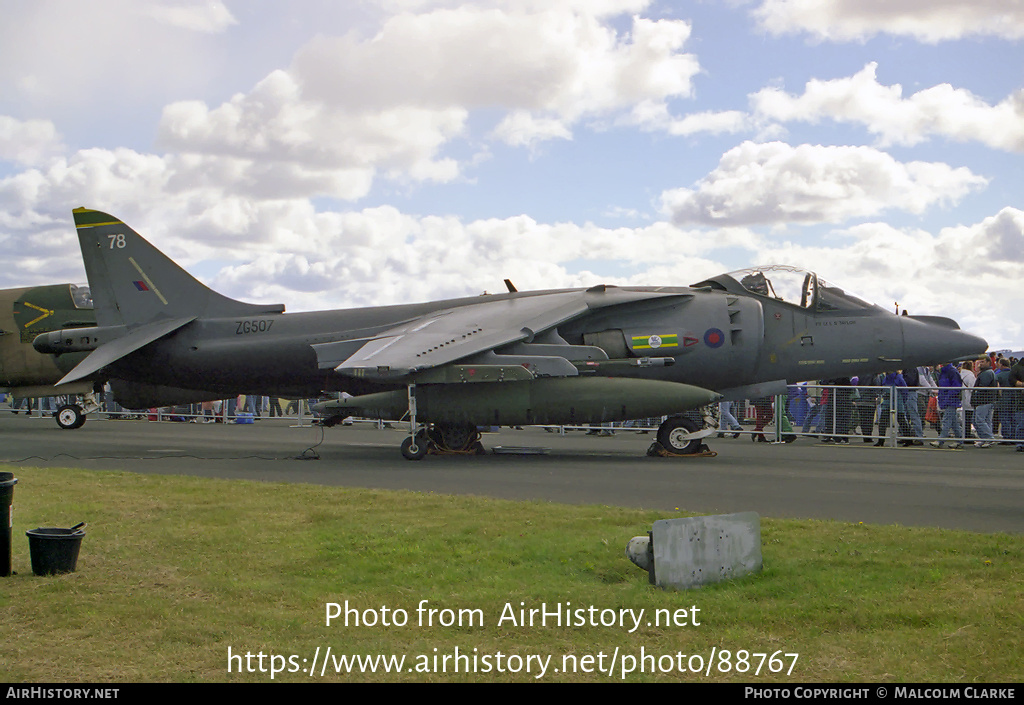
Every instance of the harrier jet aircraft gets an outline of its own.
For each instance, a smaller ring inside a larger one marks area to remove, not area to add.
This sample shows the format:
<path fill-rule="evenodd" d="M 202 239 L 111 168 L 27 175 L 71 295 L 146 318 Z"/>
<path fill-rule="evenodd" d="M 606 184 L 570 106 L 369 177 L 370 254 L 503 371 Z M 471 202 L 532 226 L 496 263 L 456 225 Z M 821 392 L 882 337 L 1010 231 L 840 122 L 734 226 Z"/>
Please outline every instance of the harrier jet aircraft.
<path fill-rule="evenodd" d="M 421 459 L 429 447 L 459 451 L 478 447 L 477 425 L 595 423 L 667 415 L 657 439 L 669 452 L 696 453 L 705 431 L 679 414 L 722 398 L 750 398 L 781 392 L 787 382 L 856 375 L 945 361 L 983 353 L 988 344 L 944 317 L 897 316 L 851 295 L 808 272 L 789 267 L 768 267 L 721 275 L 688 287 L 612 287 L 508 293 L 426 303 L 286 314 L 283 305 L 250 304 L 227 298 L 201 284 L 120 220 L 102 212 L 78 208 L 74 217 L 95 306 L 97 327 L 47 333 L 35 339 L 36 350 L 49 353 L 90 352 L 61 382 L 107 378 L 121 404 L 134 408 L 202 400 L 240 393 L 304 396 L 343 391 L 354 396 L 320 405 L 329 422 L 359 413 L 387 418 L 410 417 L 410 434 L 401 448 L 408 459 Z"/>
<path fill-rule="evenodd" d="M 92 327 L 96 325 L 89 289 L 70 284 L 40 286 L 0 290 L 0 391 L 9 393 L 18 398 L 29 398 L 73 394 L 86 395 L 86 404 L 69 403 L 61 407 L 55 415 L 58 425 L 64 428 L 79 428 L 85 421 L 85 412 L 96 407 L 92 394 L 94 384 L 84 381 L 57 389 L 53 386 L 60 378 L 85 357 L 85 353 L 58 356 L 38 353 L 32 346 L 34 338 L 48 331 L 78 327 Z"/>

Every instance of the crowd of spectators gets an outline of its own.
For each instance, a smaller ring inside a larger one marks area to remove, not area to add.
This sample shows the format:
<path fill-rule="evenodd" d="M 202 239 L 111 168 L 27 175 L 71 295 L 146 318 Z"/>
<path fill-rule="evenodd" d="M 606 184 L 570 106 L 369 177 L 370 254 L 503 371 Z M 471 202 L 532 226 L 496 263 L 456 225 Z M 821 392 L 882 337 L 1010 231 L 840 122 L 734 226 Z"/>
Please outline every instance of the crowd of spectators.
<path fill-rule="evenodd" d="M 981 360 L 899 370 L 883 374 L 825 380 L 818 385 L 795 385 L 790 388 L 787 410 L 793 422 L 807 434 L 813 431 L 826 442 L 846 443 L 859 436 L 866 442 L 884 445 L 892 429 L 902 446 L 923 445 L 927 426 L 938 435 L 930 445 L 958 449 L 967 444 L 984 449 L 998 443 L 1011 443 L 1024 452 L 1024 364 L 1018 358 L 993 354 Z"/>

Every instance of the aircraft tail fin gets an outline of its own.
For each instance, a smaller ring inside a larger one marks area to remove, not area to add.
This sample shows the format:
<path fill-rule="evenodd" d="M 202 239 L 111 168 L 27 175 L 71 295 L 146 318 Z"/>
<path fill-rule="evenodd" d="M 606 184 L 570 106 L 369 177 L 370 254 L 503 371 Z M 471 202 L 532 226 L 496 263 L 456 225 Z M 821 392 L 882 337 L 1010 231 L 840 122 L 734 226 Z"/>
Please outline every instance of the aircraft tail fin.
<path fill-rule="evenodd" d="M 212 290 L 194 278 L 122 221 L 103 212 L 77 207 L 73 213 L 99 326 L 125 325 L 129 329 L 167 319 L 194 319 L 200 317 L 224 317 L 284 312 L 284 306 L 280 304 L 268 306 L 244 303 L 224 296 Z"/>

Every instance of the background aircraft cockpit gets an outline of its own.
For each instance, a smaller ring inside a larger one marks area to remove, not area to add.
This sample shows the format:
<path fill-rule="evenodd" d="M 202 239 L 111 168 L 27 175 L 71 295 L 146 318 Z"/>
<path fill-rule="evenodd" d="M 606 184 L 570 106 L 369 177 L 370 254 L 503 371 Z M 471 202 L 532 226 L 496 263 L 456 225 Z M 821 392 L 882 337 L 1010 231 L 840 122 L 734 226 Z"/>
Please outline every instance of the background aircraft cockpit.
<path fill-rule="evenodd" d="M 93 300 L 91 294 L 91 290 L 88 286 L 69 284 L 73 304 L 78 309 L 94 309 Z"/>

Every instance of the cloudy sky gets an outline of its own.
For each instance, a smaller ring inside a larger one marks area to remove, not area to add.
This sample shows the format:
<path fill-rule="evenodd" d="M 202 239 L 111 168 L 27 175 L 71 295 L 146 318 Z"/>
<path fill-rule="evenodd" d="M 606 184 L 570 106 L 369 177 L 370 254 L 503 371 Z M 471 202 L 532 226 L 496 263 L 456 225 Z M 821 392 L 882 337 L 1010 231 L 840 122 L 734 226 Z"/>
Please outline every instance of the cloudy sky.
<path fill-rule="evenodd" d="M 501 279 L 510 277 L 521 290 L 597 284 L 687 285 L 721 272 L 772 262 L 798 265 L 887 308 L 953 317 L 998 348 L 1024 346 L 1024 0 L 290 0 L 4 0 L 0 59 L 0 287 L 85 280 L 70 212 L 76 205 L 103 210 L 121 218 L 213 287 L 234 297 L 302 310 L 415 301 L 505 290 Z"/>

